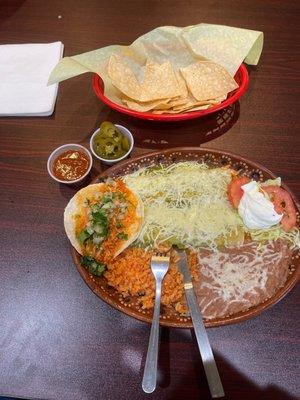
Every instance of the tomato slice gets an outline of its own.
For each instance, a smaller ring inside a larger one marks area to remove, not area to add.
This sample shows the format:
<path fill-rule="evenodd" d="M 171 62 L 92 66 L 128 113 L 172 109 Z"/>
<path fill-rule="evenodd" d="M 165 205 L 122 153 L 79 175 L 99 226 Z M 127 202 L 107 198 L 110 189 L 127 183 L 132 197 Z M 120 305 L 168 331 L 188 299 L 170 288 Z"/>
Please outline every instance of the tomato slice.
<path fill-rule="evenodd" d="M 282 220 L 281 219 L 282 228 L 287 232 L 292 229 L 296 225 L 297 219 L 296 214 L 296 210 L 292 199 L 290 195 L 287 191 L 280 187 L 275 185 L 270 185 L 268 186 L 262 186 L 262 190 L 268 194 L 271 201 L 273 202 L 275 211 L 280 214 L 284 214 Z"/>
<path fill-rule="evenodd" d="M 243 189 L 240 187 L 250 182 L 249 178 L 244 176 L 245 177 L 234 177 L 228 186 L 228 196 L 229 200 L 233 206 L 233 207 L 238 208 L 239 203 L 243 195 Z"/>

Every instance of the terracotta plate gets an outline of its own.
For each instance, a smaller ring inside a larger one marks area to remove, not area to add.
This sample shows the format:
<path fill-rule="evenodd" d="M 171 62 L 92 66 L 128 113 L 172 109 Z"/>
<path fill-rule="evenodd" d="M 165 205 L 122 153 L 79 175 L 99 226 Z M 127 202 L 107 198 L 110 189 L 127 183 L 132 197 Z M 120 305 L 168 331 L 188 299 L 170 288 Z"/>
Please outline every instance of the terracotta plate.
<path fill-rule="evenodd" d="M 221 166 L 230 165 L 237 170 L 253 179 L 260 180 L 265 180 L 269 178 L 275 178 L 276 176 L 265 168 L 255 163 L 238 156 L 220 151 L 210 150 L 202 148 L 185 147 L 187 148 L 177 148 L 160 151 L 147 154 L 134 158 L 118 164 L 108 169 L 99 176 L 96 181 L 100 181 L 110 176 L 112 177 L 121 176 L 127 173 L 133 172 L 141 167 L 160 163 L 164 163 L 168 164 L 180 161 L 187 160 L 203 161 L 212 166 Z M 143 310 L 138 306 L 137 298 L 131 297 L 125 299 L 117 293 L 117 291 L 109 286 L 104 277 L 94 277 L 87 272 L 85 268 L 80 265 L 80 255 L 72 248 L 72 255 L 79 272 L 84 280 L 94 293 L 107 303 L 124 313 L 143 321 L 151 323 L 152 317 L 152 310 L 148 311 Z M 255 316 L 276 303 L 286 295 L 291 290 L 298 280 L 298 273 L 300 261 L 298 250 L 293 256 L 292 263 L 290 266 L 290 273 L 284 287 L 278 290 L 274 296 L 263 303 L 251 308 L 247 311 L 238 313 L 232 316 L 205 321 L 206 327 L 215 327 L 242 321 Z M 181 316 L 175 312 L 166 309 L 165 313 L 161 316 L 160 323 L 165 326 L 184 328 L 191 328 L 192 324 L 190 318 Z M 296 204 L 298 211 L 298 226 L 299 224 L 299 211 L 300 207 L 295 198 L 288 188 L 283 185 L 291 194 Z"/>

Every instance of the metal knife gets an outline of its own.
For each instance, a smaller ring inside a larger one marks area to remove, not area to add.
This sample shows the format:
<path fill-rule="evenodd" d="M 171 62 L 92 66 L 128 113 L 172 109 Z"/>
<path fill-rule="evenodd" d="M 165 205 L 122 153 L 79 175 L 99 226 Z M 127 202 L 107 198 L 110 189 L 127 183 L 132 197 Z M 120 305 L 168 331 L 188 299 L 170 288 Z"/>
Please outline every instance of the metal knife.
<path fill-rule="evenodd" d="M 212 398 L 219 398 L 225 396 L 223 388 L 216 364 L 208 338 L 204 324 L 202 314 L 193 289 L 193 285 L 187 262 L 187 257 L 185 251 L 182 250 L 178 252 L 180 258 L 178 265 L 179 269 L 183 276 L 185 293 L 189 310 L 192 320 L 197 341 L 209 387 Z"/>

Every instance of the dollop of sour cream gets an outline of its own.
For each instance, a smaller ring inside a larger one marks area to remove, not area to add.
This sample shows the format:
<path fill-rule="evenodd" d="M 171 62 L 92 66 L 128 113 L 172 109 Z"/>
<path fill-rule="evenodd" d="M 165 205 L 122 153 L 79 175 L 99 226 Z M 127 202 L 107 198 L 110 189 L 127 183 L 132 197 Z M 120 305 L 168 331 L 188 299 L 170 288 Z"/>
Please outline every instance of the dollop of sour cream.
<path fill-rule="evenodd" d="M 245 225 L 250 229 L 259 229 L 268 228 L 277 224 L 282 220 L 283 214 L 279 214 L 275 211 L 273 203 L 261 192 L 259 190 L 259 185 L 256 181 L 252 181 L 240 187 L 244 192 L 239 204 L 238 208 L 238 212 L 242 219 Z"/>

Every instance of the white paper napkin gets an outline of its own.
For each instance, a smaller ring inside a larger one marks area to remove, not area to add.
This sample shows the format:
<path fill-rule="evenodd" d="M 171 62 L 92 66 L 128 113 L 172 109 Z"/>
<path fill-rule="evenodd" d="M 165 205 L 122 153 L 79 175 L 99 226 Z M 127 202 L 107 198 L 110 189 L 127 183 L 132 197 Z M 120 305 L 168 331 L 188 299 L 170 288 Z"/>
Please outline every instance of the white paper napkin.
<path fill-rule="evenodd" d="M 60 42 L 45 44 L 24 44 L 0 45 L 0 116 L 48 116 L 53 113 L 57 94 L 58 84 L 47 86 L 49 75 L 62 56 L 63 52 L 63 44 Z"/>

